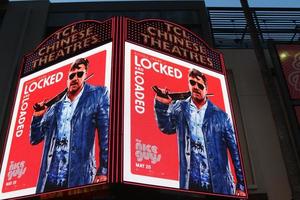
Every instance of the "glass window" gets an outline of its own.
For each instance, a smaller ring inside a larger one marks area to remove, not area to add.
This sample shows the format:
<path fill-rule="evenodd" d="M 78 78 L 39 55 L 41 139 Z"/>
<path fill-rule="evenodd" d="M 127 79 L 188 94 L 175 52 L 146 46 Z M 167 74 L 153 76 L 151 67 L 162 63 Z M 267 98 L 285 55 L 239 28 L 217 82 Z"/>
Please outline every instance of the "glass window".
<path fill-rule="evenodd" d="M 203 37 L 205 35 L 209 35 L 204 27 L 209 27 L 208 22 L 208 18 L 206 14 L 205 8 L 203 2 L 204 1 L 173 1 L 172 2 L 168 1 L 154 2 L 150 1 L 138 2 L 128 1 L 110 2 L 76 3 L 52 3 L 50 6 L 47 28 L 47 35 L 66 25 L 76 21 L 90 19 L 102 21 L 113 16 L 125 16 L 136 20 L 145 19 L 161 19 L 170 21 L 181 25 L 189 29 Z"/>

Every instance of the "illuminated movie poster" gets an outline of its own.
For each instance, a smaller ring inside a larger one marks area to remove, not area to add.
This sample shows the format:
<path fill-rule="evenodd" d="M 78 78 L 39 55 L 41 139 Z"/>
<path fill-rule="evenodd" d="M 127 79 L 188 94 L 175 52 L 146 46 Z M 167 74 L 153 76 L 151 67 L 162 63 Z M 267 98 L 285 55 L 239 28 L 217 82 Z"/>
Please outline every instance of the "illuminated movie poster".
<path fill-rule="evenodd" d="M 46 161 L 41 159 L 51 158 L 52 154 L 47 155 L 43 155 L 43 151 L 46 146 L 45 141 L 59 140 L 56 138 L 45 139 L 39 143 L 30 137 L 34 108 L 36 103 L 44 101 L 51 108 L 64 97 L 68 80 L 73 84 L 70 80 L 74 80 L 76 77 L 83 77 L 83 74 L 79 71 L 75 73 L 70 72 L 70 68 L 72 63 L 79 59 L 83 59 L 88 60 L 89 64 L 85 78 L 85 85 L 89 85 L 90 88 L 85 87 L 80 97 L 82 97 L 93 88 L 98 87 L 106 88 L 108 92 L 110 88 L 112 43 L 108 43 L 85 52 L 53 65 L 49 67 L 21 78 L 18 85 L 15 103 L 11 116 L 11 122 L 8 131 L 7 141 L 4 153 L 3 161 L 1 169 L 0 182 L 0 199 L 22 196 L 41 192 L 44 189 L 38 189 L 37 187 L 43 188 L 43 183 L 38 183 L 42 165 Z M 74 142 L 94 142 L 94 147 L 96 162 L 94 168 L 98 168 L 100 164 L 99 156 L 98 134 L 95 134 L 96 139 L 90 138 L 92 141 L 86 141 L 88 137 L 80 138 Z M 92 112 L 92 107 L 83 108 L 85 112 L 76 113 L 76 109 L 83 109 L 78 105 L 83 105 L 80 98 L 73 114 L 84 118 L 89 114 L 86 112 Z M 87 175 L 79 173 L 83 170 L 79 161 L 83 155 L 78 154 L 78 164 L 76 168 L 78 175 L 83 177 Z M 71 155 L 73 150 L 71 140 L 69 150 Z M 79 181 L 73 184 L 73 186 L 83 185 Z M 72 129 L 70 134 L 80 134 Z M 60 140 L 60 145 L 65 145 L 63 140 Z M 54 115 L 58 114 L 53 111 Z M 51 130 L 52 127 L 47 127 Z M 49 103 L 51 101 L 55 102 Z"/>
<path fill-rule="evenodd" d="M 169 94 L 178 101 L 188 101 L 190 97 L 189 88 L 189 84 L 197 84 L 189 82 L 188 75 L 190 70 L 195 69 L 203 73 L 207 79 L 207 96 L 210 102 L 223 111 L 227 113 L 229 117 L 227 122 L 232 125 L 232 119 L 227 87 L 224 75 L 215 71 L 177 59 L 173 57 L 133 44 L 125 42 L 125 52 L 124 115 L 124 163 L 123 167 L 124 173 L 124 181 L 162 187 L 187 190 L 208 193 L 213 193 L 219 195 L 229 195 L 234 196 L 237 191 L 221 190 L 222 185 L 216 188 L 217 183 L 213 183 L 213 179 L 221 174 L 213 174 L 214 166 L 209 166 L 205 169 L 211 170 L 210 177 L 211 181 L 206 181 L 216 185 L 208 185 L 208 190 L 195 190 L 187 187 L 182 181 L 189 182 L 188 178 L 180 178 L 184 172 L 180 172 L 180 166 L 186 165 L 187 170 L 192 170 L 191 151 L 179 149 L 180 143 L 186 143 L 180 147 L 190 148 L 202 152 L 206 150 L 203 161 L 203 165 L 218 165 L 218 163 L 206 160 L 215 158 L 210 157 L 212 152 L 199 143 L 195 145 L 188 144 L 188 141 L 192 143 L 190 138 L 183 138 L 180 134 L 189 126 L 197 127 L 197 124 L 184 124 L 185 117 L 175 119 L 170 123 L 178 123 L 177 129 L 168 134 L 162 133 L 170 127 L 159 127 L 158 122 L 155 105 L 155 96 L 158 90 L 167 89 Z M 232 189 L 238 184 L 232 160 L 228 149 L 219 149 L 220 157 L 225 156 L 224 154 L 228 154 L 229 159 L 222 161 L 225 166 L 228 163 L 230 174 L 228 176 Z M 239 167 L 238 171 L 242 177 L 239 177 L 241 182 L 240 189 L 245 191 L 245 187 L 238 149 L 238 146 L 235 139 L 235 132 L 228 138 L 224 139 L 234 143 L 235 154 Z M 211 134 L 217 134 L 222 125 L 216 123 L 214 128 L 207 126 L 208 129 L 216 130 L 216 132 Z M 187 163 L 181 160 L 185 155 L 180 156 L 181 152 L 189 156 Z M 206 172 L 203 166 L 200 170 L 199 175 L 204 176 Z M 174 119 L 163 119 L 160 123 L 172 126 L 165 121 Z M 167 115 L 167 108 L 159 114 L 162 115 Z M 246 198 L 246 193 L 238 194 Z M 205 136 L 207 140 L 212 137 Z M 177 110 L 173 110 L 176 116 Z M 206 145 L 210 142 L 206 140 Z M 216 139 L 212 142 L 219 141 Z"/>

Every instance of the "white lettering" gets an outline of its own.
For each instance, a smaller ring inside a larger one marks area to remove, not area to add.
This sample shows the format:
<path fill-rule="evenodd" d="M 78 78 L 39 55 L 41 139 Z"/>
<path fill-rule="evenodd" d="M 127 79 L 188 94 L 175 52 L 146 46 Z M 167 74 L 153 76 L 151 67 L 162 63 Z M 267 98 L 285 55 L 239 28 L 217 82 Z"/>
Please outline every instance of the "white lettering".
<path fill-rule="evenodd" d="M 156 72 L 167 76 L 173 77 L 177 79 L 181 79 L 182 77 L 182 73 L 178 68 L 161 63 L 157 61 L 153 62 L 151 61 L 147 58 L 139 58 L 136 54 L 134 58 L 135 66 L 140 67 L 141 67 L 148 70 L 152 69 Z"/>
<path fill-rule="evenodd" d="M 135 66 L 135 68 L 134 75 L 135 75 L 134 79 L 135 83 L 134 85 L 135 87 L 134 92 L 135 98 L 136 98 L 134 102 L 135 102 L 135 111 L 140 114 L 143 114 L 145 111 L 145 105 L 144 100 L 145 96 L 144 93 L 144 89 L 143 84 L 144 86 L 144 81 L 143 74 L 144 76 L 143 68 L 140 68 L 140 66 Z"/>
<path fill-rule="evenodd" d="M 25 86 L 24 93 L 24 94 L 28 94 L 34 92 L 35 90 L 44 88 L 52 85 L 61 81 L 63 77 L 63 73 L 61 72 L 57 72 L 59 73 L 53 74 L 50 76 L 43 78 L 36 82 L 37 81 L 30 83 L 31 84 Z"/>
<path fill-rule="evenodd" d="M 17 122 L 16 135 L 16 137 L 21 137 L 23 133 L 24 123 L 25 123 L 27 111 L 26 111 L 28 107 L 29 95 L 25 95 L 22 100 L 21 103 L 20 111 Z"/>
<path fill-rule="evenodd" d="M 141 140 L 140 139 L 136 139 L 136 148 L 135 155 L 138 162 L 142 162 L 144 160 L 150 160 L 151 162 L 151 164 L 155 164 L 161 160 L 161 154 L 158 153 L 158 147 L 154 145 L 148 144 L 143 144 Z M 151 169 L 151 166 L 148 166 L 148 169 Z"/>

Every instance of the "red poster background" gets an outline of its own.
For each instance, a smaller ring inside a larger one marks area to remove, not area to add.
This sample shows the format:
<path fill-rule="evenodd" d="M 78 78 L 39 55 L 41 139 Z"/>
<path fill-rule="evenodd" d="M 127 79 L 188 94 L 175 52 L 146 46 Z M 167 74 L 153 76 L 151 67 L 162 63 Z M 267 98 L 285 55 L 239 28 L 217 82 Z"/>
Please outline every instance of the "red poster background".
<path fill-rule="evenodd" d="M 15 107 L 18 111 L 16 119 L 11 119 L 16 121 L 13 134 L 12 142 L 9 150 L 9 156 L 6 168 L 5 177 L 2 183 L 3 185 L 2 193 L 28 188 L 35 187 L 38 179 L 42 155 L 43 146 L 43 142 L 35 146 L 31 145 L 29 139 L 30 127 L 33 111 L 33 105 L 38 102 L 48 99 L 48 100 L 55 96 L 66 88 L 67 84 L 68 73 L 71 63 L 76 59 L 71 59 L 70 63 L 63 66 L 53 71 L 49 72 L 49 70 L 41 75 L 24 82 L 23 87 L 19 86 L 18 92 L 21 92 L 21 95 L 19 107 Z M 23 132 L 20 137 L 16 137 L 16 129 L 18 125 L 18 120 L 21 114 L 20 114 L 23 99 L 25 99 L 24 88 L 34 82 L 37 82 L 42 79 L 60 72 L 63 72 L 63 78 L 58 82 L 40 89 L 37 89 L 31 93 L 29 93 L 28 100 L 24 100 L 28 105 L 24 116 L 25 118 Z M 106 51 L 105 50 L 86 57 L 90 61 L 90 66 L 88 69 L 88 76 L 93 73 L 95 75 L 86 82 L 90 84 L 101 86 L 105 85 L 105 81 Z M 9 179 L 10 163 L 19 163 L 24 161 L 24 169 L 26 168 L 25 172 L 21 177 L 16 176 Z M 99 160 L 97 155 L 97 166 L 99 166 Z M 96 151 L 99 151 L 98 146 L 96 145 Z M 99 142 L 95 141 L 96 144 Z"/>
<path fill-rule="evenodd" d="M 169 135 L 163 134 L 159 129 L 155 118 L 154 103 L 155 92 L 152 90 L 152 86 L 157 86 L 160 88 L 167 88 L 171 92 L 181 92 L 188 91 L 188 73 L 190 68 L 153 56 L 133 50 L 130 52 L 131 62 L 131 81 L 130 79 L 131 85 L 131 138 L 131 173 L 133 174 L 168 179 L 177 180 L 179 179 L 178 172 L 179 163 L 178 159 L 177 134 Z M 182 77 L 179 79 L 157 72 L 152 69 L 141 69 L 142 67 L 137 66 L 142 58 L 150 61 L 151 63 L 156 62 L 179 69 L 182 73 Z M 208 98 L 216 105 L 225 111 L 224 101 L 220 79 L 206 74 L 208 85 L 208 92 L 214 95 Z M 138 161 L 136 155 L 136 147 L 137 143 L 142 143 L 144 146 L 149 145 L 148 147 L 157 146 L 157 155 L 161 155 L 160 161 L 155 163 L 151 163 L 151 160 L 143 159 L 142 161 Z M 139 86 L 144 87 L 144 100 L 145 106 L 144 108 L 145 112 L 141 114 L 135 110 L 136 93 L 136 84 L 143 81 L 135 75 L 136 71 L 143 71 L 141 76 L 145 82 Z M 137 57 L 137 63 L 135 60 Z"/>

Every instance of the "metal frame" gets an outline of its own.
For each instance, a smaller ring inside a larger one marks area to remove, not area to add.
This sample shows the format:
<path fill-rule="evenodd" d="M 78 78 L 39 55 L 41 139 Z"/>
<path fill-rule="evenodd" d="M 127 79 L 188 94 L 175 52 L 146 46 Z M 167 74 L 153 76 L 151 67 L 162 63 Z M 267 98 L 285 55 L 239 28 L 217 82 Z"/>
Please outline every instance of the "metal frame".
<path fill-rule="evenodd" d="M 291 42 L 300 41 L 300 9 L 294 8 L 250 8 L 261 41 L 264 47 L 267 47 L 267 43 L 270 41 Z M 245 17 L 242 8 L 226 8 L 208 7 L 208 11 L 210 16 L 212 30 L 214 38 L 215 47 L 220 48 L 252 48 L 251 40 Z"/>
<path fill-rule="evenodd" d="M 56 3 L 50 4 L 49 14 L 48 15 L 47 34 L 50 34 L 58 28 L 75 21 L 89 19 L 102 20 L 107 19 L 113 16 L 125 16 L 137 20 L 153 18 L 158 18 L 174 22 L 181 25 L 198 34 L 208 42 L 211 47 L 213 42 L 208 21 L 208 14 L 206 11 L 205 6 L 203 1 L 182 1 L 144 1 L 122 2 L 103 2 L 81 3 Z"/>

